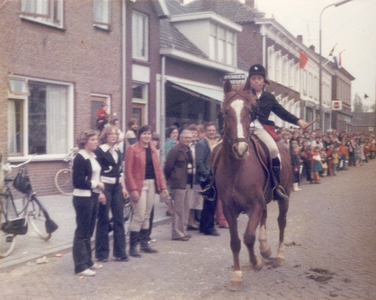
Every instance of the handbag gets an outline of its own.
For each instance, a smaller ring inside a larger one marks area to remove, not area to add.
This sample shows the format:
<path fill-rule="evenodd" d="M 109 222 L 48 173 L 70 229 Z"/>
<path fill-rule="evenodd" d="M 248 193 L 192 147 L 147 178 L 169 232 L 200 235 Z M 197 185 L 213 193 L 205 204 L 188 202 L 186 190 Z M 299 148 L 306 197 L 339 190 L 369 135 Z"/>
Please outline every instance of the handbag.
<path fill-rule="evenodd" d="M 25 218 L 19 218 L 17 219 L 9 220 L 2 224 L 1 226 L 1 230 L 6 233 L 10 234 L 19 235 L 24 235 L 26 234 L 28 229 L 28 225 Z"/>
<path fill-rule="evenodd" d="M 328 166 L 326 162 L 322 163 L 322 169 L 328 169 Z"/>
<path fill-rule="evenodd" d="M 30 183 L 30 179 L 27 173 L 26 166 L 21 166 L 16 176 L 13 181 L 13 187 L 20 192 L 26 194 L 30 193 L 32 190 L 31 184 Z"/>

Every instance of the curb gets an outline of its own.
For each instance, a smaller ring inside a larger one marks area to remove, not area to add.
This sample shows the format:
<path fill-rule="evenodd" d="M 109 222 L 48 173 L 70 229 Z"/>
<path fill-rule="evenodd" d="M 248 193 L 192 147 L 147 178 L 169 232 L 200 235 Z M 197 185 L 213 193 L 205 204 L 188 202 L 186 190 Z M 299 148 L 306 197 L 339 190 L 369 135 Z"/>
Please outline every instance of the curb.
<path fill-rule="evenodd" d="M 25 265 L 30 262 L 34 262 L 39 258 L 45 256 L 50 257 L 60 253 L 64 254 L 69 253 L 72 251 L 72 243 L 70 243 L 57 247 L 37 256 L 38 255 L 35 255 L 31 257 L 20 258 L 10 262 L 2 263 L 0 258 L 0 273 L 5 273 L 11 271 L 11 270 L 21 266 Z M 166 217 L 157 221 L 153 222 L 153 228 L 171 223 L 172 220 L 171 217 Z M 110 239 L 111 242 L 113 238 L 111 234 Z M 16 246 L 17 248 L 17 243 Z"/>

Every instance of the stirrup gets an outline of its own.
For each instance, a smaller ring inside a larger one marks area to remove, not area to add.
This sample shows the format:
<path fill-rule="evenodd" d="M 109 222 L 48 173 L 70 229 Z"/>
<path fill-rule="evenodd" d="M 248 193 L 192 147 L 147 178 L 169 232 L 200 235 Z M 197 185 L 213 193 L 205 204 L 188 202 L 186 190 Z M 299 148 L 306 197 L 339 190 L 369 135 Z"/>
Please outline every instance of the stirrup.
<path fill-rule="evenodd" d="M 286 195 L 286 192 L 283 187 L 282 188 L 279 184 L 278 186 L 275 186 L 272 191 L 273 193 L 273 198 L 278 198 L 273 200 L 286 201 L 290 198 Z M 282 190 L 284 191 L 281 191 Z"/>
<path fill-rule="evenodd" d="M 211 185 L 208 184 L 203 190 L 197 192 L 201 195 L 208 198 L 215 198 L 216 193 L 215 188 Z"/>

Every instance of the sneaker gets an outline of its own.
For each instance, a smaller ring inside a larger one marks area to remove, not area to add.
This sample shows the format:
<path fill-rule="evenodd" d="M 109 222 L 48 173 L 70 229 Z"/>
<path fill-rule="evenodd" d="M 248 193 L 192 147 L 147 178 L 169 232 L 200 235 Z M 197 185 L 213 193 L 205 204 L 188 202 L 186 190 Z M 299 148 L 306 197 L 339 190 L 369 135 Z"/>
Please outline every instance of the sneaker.
<path fill-rule="evenodd" d="M 89 268 L 92 270 L 97 270 L 103 268 L 103 265 L 95 263 Z"/>
<path fill-rule="evenodd" d="M 79 273 L 80 276 L 95 276 L 96 274 L 96 272 L 90 269 L 87 269 Z"/>

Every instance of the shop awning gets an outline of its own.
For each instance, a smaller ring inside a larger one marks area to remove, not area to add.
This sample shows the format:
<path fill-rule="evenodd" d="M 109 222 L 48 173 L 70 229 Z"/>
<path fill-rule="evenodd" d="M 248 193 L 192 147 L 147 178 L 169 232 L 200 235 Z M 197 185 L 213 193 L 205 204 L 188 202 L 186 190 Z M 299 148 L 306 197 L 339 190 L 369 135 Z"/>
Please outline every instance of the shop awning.
<path fill-rule="evenodd" d="M 223 102 L 224 94 L 222 88 L 218 87 L 206 87 L 200 86 L 193 84 L 183 83 L 173 80 L 168 80 L 168 81 L 173 88 L 177 89 L 192 95 L 196 97 L 203 98 L 208 98 Z"/>

